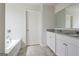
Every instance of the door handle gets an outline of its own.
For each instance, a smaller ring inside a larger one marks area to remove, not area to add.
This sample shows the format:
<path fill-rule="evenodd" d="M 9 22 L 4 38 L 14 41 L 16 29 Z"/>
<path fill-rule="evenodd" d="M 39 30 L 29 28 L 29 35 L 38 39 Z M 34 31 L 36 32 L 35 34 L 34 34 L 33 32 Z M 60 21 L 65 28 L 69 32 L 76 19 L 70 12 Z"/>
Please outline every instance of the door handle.
<path fill-rule="evenodd" d="M 68 46 L 66 43 L 63 43 L 63 45 Z"/>

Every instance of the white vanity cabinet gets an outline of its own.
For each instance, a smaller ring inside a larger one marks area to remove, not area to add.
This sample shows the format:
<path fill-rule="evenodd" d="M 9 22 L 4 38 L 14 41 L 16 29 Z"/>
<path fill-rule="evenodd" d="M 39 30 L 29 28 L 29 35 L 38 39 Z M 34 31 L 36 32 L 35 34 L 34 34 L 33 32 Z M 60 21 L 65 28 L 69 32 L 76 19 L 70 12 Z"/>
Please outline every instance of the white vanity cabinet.
<path fill-rule="evenodd" d="M 79 47 L 72 44 L 67 43 L 68 47 L 67 45 L 67 55 L 70 56 L 79 56 Z"/>
<path fill-rule="evenodd" d="M 79 56 L 79 46 L 77 45 L 79 41 L 78 38 L 74 39 L 76 38 L 68 37 L 66 36 L 61 34 L 57 34 L 56 37 L 56 55 L 61 56 Z"/>
<path fill-rule="evenodd" d="M 56 39 L 56 55 L 61 56 L 65 56 L 65 49 L 64 42 L 65 41 L 61 40 L 60 36 L 56 35 L 58 36 Z M 62 39 L 63 39 L 63 38 L 62 37 Z"/>
<path fill-rule="evenodd" d="M 52 49 L 57 56 L 79 56 L 79 37 L 73 37 L 66 34 L 58 33 L 56 33 L 51 31 L 47 31 L 47 43 L 48 47 Z"/>
<path fill-rule="evenodd" d="M 49 48 L 51 48 L 55 53 L 55 33 L 47 31 L 47 44 Z"/>

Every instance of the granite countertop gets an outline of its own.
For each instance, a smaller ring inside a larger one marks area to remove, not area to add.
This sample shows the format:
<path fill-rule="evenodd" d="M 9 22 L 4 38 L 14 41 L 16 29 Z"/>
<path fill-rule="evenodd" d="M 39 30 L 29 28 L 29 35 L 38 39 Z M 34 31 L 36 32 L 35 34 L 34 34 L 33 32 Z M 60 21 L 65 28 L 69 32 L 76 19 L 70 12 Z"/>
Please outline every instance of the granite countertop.
<path fill-rule="evenodd" d="M 66 29 L 68 30 L 64 29 L 47 29 L 47 31 L 52 32 L 53 32 L 66 35 L 68 36 L 77 37 L 79 38 L 79 31 L 77 30 L 78 31 L 74 30 L 68 29 L 70 30 Z"/>

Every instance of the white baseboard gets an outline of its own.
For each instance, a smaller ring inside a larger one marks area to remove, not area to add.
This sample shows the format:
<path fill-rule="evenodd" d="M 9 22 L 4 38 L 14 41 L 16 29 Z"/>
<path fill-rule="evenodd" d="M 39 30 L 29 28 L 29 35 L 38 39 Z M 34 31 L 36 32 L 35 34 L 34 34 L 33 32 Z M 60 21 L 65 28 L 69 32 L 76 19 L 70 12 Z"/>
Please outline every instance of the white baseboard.
<path fill-rule="evenodd" d="M 34 46 L 39 45 L 41 44 L 28 44 L 25 46 Z"/>

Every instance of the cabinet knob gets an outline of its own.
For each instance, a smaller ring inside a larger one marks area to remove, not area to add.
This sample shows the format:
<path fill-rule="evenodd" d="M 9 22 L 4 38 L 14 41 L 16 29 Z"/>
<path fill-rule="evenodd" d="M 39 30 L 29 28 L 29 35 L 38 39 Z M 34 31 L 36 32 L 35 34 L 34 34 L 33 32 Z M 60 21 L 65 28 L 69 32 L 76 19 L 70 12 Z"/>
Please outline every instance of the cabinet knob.
<path fill-rule="evenodd" d="M 66 43 L 63 43 L 63 45 L 68 46 Z"/>

